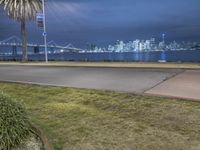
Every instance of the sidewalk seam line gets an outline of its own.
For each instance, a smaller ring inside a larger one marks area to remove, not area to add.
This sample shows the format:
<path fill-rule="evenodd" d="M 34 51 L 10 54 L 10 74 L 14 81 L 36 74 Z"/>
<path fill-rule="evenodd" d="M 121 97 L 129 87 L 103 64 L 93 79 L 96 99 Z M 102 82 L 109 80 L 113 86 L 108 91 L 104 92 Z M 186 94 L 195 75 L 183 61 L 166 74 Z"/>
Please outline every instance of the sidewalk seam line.
<path fill-rule="evenodd" d="M 144 91 L 143 94 L 149 94 L 147 92 L 158 86 L 167 81 L 173 78 L 174 78 L 179 75 L 187 71 L 187 69 L 183 69 L 183 70 L 175 74 L 170 77 L 168 77 L 155 85 L 152 87 Z"/>

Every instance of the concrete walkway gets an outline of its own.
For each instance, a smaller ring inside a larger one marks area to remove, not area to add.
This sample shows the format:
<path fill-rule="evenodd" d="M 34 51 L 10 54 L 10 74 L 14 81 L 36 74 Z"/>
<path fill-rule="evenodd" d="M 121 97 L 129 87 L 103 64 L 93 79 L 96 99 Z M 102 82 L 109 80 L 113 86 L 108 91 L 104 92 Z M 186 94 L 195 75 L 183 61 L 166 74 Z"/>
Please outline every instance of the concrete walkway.
<path fill-rule="evenodd" d="M 186 71 L 166 81 L 146 92 L 144 93 L 148 94 L 166 96 L 175 97 L 191 99 L 198 100 L 200 101 L 200 70 L 186 70 Z"/>
<path fill-rule="evenodd" d="M 24 66 L 0 65 L 0 81 L 19 82 L 26 83 L 30 83 L 44 85 L 49 85 L 69 87 L 82 88 L 95 89 L 115 91 L 126 92 L 138 93 L 142 94 L 143 93 L 153 95 L 167 96 L 198 100 L 200 101 L 200 70 L 194 70 L 172 69 L 148 69 L 142 68 L 138 69 L 134 68 L 118 68 L 78 67 L 70 67 L 30 66 Z"/>
<path fill-rule="evenodd" d="M 61 67 L 29 66 L 0 66 L 0 81 L 5 81 L 18 82 L 38 84 L 46 85 L 50 85 L 81 88 L 95 89 L 115 91 L 125 92 L 142 93 L 148 90 L 167 79 L 183 71 L 179 69 L 150 69 L 118 68 L 113 68 L 79 67 Z"/>

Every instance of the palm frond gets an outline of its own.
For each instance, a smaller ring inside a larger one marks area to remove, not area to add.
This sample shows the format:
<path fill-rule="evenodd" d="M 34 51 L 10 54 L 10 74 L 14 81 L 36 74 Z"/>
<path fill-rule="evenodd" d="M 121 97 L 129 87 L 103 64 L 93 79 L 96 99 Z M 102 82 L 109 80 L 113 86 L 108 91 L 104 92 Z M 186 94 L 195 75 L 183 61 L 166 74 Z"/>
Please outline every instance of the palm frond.
<path fill-rule="evenodd" d="M 23 19 L 28 20 L 33 20 L 35 17 L 36 13 L 42 10 L 42 4 L 41 0 L 0 0 L 0 4 L 2 4 L 3 5 L 5 10 L 6 10 L 9 17 L 15 20 L 20 21 Z"/>

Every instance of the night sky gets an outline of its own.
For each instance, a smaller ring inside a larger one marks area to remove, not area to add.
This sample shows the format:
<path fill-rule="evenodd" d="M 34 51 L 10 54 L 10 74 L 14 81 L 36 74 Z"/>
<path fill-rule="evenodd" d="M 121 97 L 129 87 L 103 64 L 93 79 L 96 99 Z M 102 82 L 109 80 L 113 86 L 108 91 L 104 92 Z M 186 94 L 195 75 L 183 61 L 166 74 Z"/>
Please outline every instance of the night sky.
<path fill-rule="evenodd" d="M 166 33 L 166 37 L 168 41 L 176 40 L 181 41 L 185 40 L 192 41 L 200 41 L 200 0 L 47 0 L 47 21 L 48 41 L 53 40 L 63 46 L 71 43 L 77 47 L 85 48 L 86 43 L 93 43 L 99 46 L 105 46 L 109 44 L 113 44 L 117 40 L 122 40 L 126 42 L 131 40 L 140 39 L 147 39 L 154 37 L 159 41 L 162 33 Z M 0 41 L 12 35 L 20 36 L 19 23 L 9 20 L 1 6 L 0 11 Z M 37 29 L 36 23 L 34 21 L 27 23 L 28 41 L 34 43 L 42 43 L 43 41 L 40 30 Z"/>

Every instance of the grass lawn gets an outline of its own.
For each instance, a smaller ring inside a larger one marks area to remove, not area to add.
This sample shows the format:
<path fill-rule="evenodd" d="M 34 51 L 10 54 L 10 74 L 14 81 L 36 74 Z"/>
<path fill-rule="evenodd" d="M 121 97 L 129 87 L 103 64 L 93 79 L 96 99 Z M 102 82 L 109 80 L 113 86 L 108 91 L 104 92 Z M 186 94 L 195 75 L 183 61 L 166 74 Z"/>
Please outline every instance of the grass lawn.
<path fill-rule="evenodd" d="M 200 150 L 200 102 L 184 101 L 174 99 L 140 96 L 130 94 L 79 89 L 44 86 L 29 85 L 5 83 L 0 83 L 0 91 L 11 95 L 19 100 L 22 99 L 28 110 L 32 121 L 43 129 L 56 150 Z"/>

